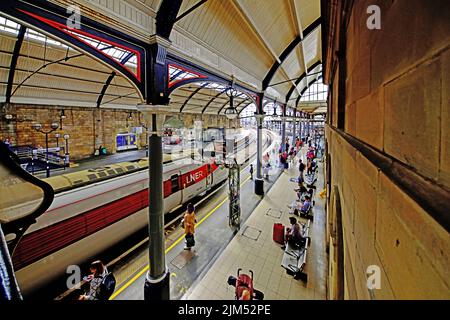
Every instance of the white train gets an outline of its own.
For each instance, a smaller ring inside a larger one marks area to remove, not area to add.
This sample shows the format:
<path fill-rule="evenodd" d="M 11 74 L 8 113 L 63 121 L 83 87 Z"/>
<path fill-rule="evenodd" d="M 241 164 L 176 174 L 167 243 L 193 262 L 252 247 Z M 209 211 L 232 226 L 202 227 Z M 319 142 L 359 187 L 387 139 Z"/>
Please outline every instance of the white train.
<path fill-rule="evenodd" d="M 55 197 L 51 206 L 27 231 L 19 243 L 12 257 L 18 282 L 24 295 L 33 292 L 66 272 L 67 266 L 81 263 L 101 252 L 146 226 L 148 222 L 148 159 L 137 162 L 125 162 L 104 167 L 81 171 L 45 179 L 55 190 Z M 227 179 L 229 170 L 213 162 L 203 163 L 182 159 L 164 165 L 164 212 L 169 212 Z"/>

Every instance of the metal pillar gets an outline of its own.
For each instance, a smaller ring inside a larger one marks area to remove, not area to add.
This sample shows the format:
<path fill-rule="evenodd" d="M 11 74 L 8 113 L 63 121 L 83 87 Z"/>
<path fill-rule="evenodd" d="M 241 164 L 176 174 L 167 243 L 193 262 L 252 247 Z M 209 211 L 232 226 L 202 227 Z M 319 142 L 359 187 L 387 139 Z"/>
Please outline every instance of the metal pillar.
<path fill-rule="evenodd" d="M 262 157 L 262 131 L 263 115 L 257 114 L 259 115 L 254 115 L 256 116 L 257 124 L 257 164 L 256 169 L 255 190 L 255 194 L 260 195 L 264 195 L 264 181 L 262 175 L 262 162 L 261 164 Z"/>
<path fill-rule="evenodd" d="M 240 218 L 241 214 L 240 201 L 240 167 L 234 157 L 234 163 L 228 165 L 229 173 L 228 181 L 229 185 L 229 226 L 235 229 L 235 233 L 239 230 L 240 226 Z"/>
<path fill-rule="evenodd" d="M 138 107 L 138 110 L 142 111 L 147 121 L 151 123 L 147 126 L 152 129 L 149 133 L 148 149 L 149 153 L 149 257 L 149 270 L 146 276 L 144 288 L 144 300 L 170 300 L 170 289 L 169 285 L 170 275 L 166 267 L 165 258 L 164 223 L 163 183 L 163 171 L 162 130 L 162 125 L 164 121 L 164 116 L 158 113 L 158 106 L 143 105 Z"/>
<path fill-rule="evenodd" d="M 309 116 L 307 116 L 306 120 L 305 118 L 306 124 L 305 122 L 306 128 L 306 132 L 308 137 L 310 135 Z"/>
<path fill-rule="evenodd" d="M 295 146 L 296 130 L 296 119 L 295 116 L 292 120 L 292 141 L 291 146 Z"/>
<path fill-rule="evenodd" d="M 281 128 L 282 144 L 282 151 L 285 151 L 285 147 L 286 133 L 286 123 L 285 116 L 283 115 L 281 123 Z"/>

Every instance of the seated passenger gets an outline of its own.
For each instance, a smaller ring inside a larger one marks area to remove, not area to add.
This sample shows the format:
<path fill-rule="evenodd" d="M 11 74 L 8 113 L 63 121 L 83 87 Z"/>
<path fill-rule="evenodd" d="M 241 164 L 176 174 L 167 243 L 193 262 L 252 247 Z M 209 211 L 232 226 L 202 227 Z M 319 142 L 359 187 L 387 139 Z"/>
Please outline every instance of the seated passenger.
<path fill-rule="evenodd" d="M 99 260 L 98 260 L 91 263 L 90 268 L 91 274 L 84 279 L 90 283 L 90 288 L 88 294 L 79 296 L 79 300 L 100 300 L 100 289 L 103 279 L 108 273 L 106 266 Z"/>
<path fill-rule="evenodd" d="M 291 226 L 286 229 L 285 240 L 285 245 L 281 249 L 285 249 L 288 242 L 291 245 L 296 246 L 300 246 L 303 240 L 303 238 L 300 231 L 300 226 L 295 217 L 290 217 L 289 220 L 291 224 Z"/>
<path fill-rule="evenodd" d="M 300 193 L 302 194 L 306 192 L 307 192 L 307 188 L 304 186 L 303 181 L 299 181 L 298 186 L 295 190 Z"/>
<path fill-rule="evenodd" d="M 311 198 L 308 196 L 306 196 L 302 206 L 300 210 L 301 212 L 306 213 L 307 213 L 311 206 Z"/>

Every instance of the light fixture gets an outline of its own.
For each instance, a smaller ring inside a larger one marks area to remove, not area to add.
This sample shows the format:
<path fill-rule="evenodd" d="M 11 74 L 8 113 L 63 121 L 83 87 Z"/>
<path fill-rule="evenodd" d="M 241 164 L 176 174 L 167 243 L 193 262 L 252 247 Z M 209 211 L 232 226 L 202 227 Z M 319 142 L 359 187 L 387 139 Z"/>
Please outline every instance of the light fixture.
<path fill-rule="evenodd" d="M 66 140 L 68 140 L 70 138 L 69 134 L 64 134 L 63 138 Z"/>
<path fill-rule="evenodd" d="M 236 118 L 238 114 L 236 109 L 234 107 L 234 97 L 237 96 L 238 92 L 234 88 L 230 87 L 228 87 L 225 92 L 227 96 L 228 96 L 230 100 L 230 104 L 229 107 L 226 108 L 224 112 L 225 116 L 230 120 L 232 120 Z"/>
<path fill-rule="evenodd" d="M 42 127 L 43 126 L 39 123 L 34 123 L 33 125 L 32 123 L 32 128 L 37 131 L 39 131 Z"/>
<path fill-rule="evenodd" d="M 230 106 L 231 107 L 226 108 L 224 112 L 225 115 L 228 119 L 232 120 L 236 118 L 238 114 L 236 109 L 235 108 Z"/>
<path fill-rule="evenodd" d="M 63 128 L 63 120 L 66 118 L 64 110 L 65 109 L 61 109 L 60 114 L 60 130 L 64 129 Z"/>
<path fill-rule="evenodd" d="M 13 119 L 13 115 L 11 114 L 7 114 L 4 116 L 6 120 L 12 120 Z"/>
<path fill-rule="evenodd" d="M 54 130 L 58 129 L 59 125 L 59 124 L 55 122 L 56 123 L 52 123 L 51 126 L 51 128 Z"/>

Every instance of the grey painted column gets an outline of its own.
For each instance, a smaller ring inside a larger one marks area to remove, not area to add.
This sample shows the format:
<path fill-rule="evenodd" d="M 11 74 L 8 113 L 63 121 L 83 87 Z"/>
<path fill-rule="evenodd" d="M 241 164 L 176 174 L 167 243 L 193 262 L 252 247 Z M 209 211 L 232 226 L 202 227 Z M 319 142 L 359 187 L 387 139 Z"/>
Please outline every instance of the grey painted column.
<path fill-rule="evenodd" d="M 160 110 L 164 107 L 146 105 L 138 105 L 138 109 L 143 113 L 149 129 L 149 139 L 148 143 L 149 159 L 149 252 L 149 270 L 146 276 L 144 288 L 144 300 L 170 300 L 170 290 L 169 283 L 170 275 L 166 267 L 165 254 L 164 213 L 163 190 L 163 156 L 161 130 L 165 117 Z"/>
<path fill-rule="evenodd" d="M 305 120 L 306 122 L 305 121 L 306 129 L 306 135 L 309 136 L 310 134 L 310 129 L 309 116 L 307 116 Z"/>
<path fill-rule="evenodd" d="M 286 122 L 284 114 L 282 117 L 281 128 L 282 144 L 282 151 L 285 151 L 285 147 L 286 133 Z"/>
<path fill-rule="evenodd" d="M 255 115 L 257 122 L 257 164 L 256 169 L 255 190 L 255 194 L 260 195 L 264 195 L 264 181 L 262 175 L 262 131 L 263 115 L 259 114 Z"/>
<path fill-rule="evenodd" d="M 292 122 L 292 141 L 291 146 L 294 146 L 295 145 L 296 129 L 296 118 L 294 115 L 294 119 L 293 117 L 291 124 Z"/>

